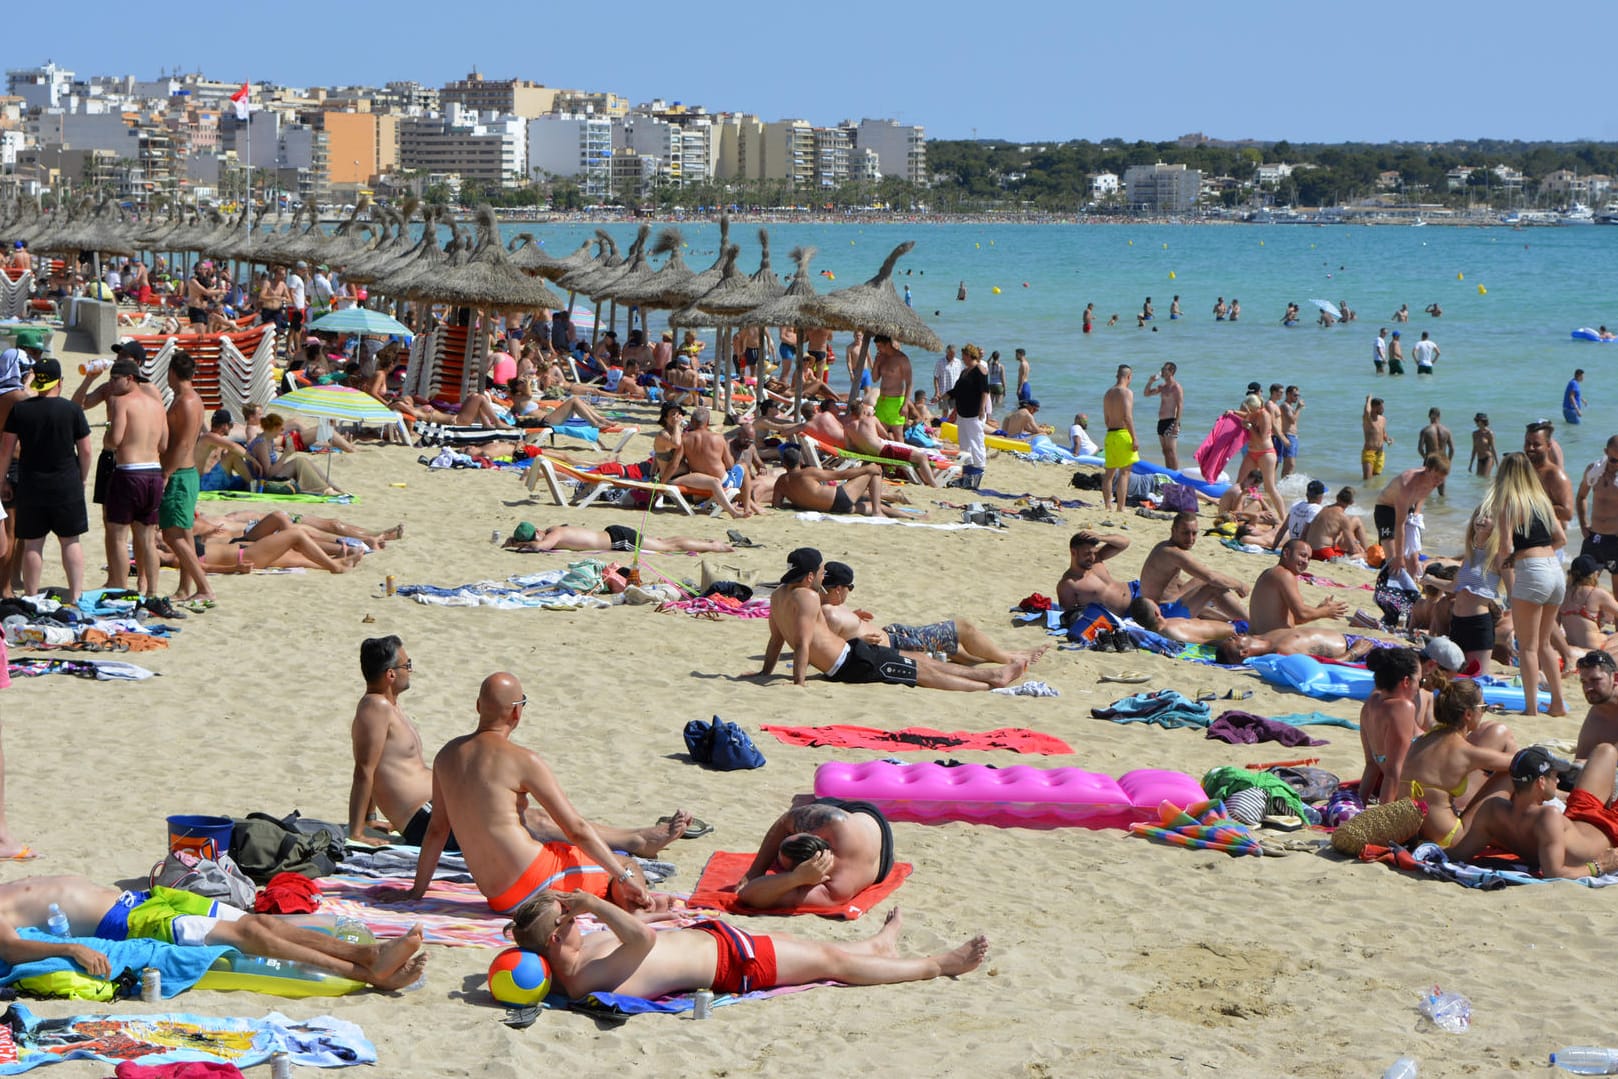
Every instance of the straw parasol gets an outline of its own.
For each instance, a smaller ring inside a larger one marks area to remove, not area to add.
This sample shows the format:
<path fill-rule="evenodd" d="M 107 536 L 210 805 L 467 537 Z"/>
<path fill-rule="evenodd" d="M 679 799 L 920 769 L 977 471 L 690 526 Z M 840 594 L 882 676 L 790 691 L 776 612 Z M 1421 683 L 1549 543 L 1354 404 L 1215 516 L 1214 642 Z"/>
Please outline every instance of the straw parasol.
<path fill-rule="evenodd" d="M 872 335 L 887 336 L 900 343 L 931 351 L 940 351 L 944 345 L 933 330 L 909 307 L 904 304 L 893 287 L 891 277 L 896 262 L 914 247 L 914 241 L 906 241 L 889 254 L 876 274 L 866 282 L 821 296 L 810 307 L 825 329 L 862 331 L 864 335 L 852 372 L 852 378 L 856 387 L 864 369 Z"/>
<path fill-rule="evenodd" d="M 616 241 L 604 230 L 598 228 L 595 232 L 598 255 L 588 263 L 554 279 L 554 283 L 573 293 L 589 293 L 585 287 L 603 273 L 617 269 L 625 265 L 625 259 L 619 255 Z"/>
<path fill-rule="evenodd" d="M 448 259 L 450 248 L 459 249 L 461 235 L 458 223 L 441 208 L 428 207 L 423 210 L 425 226 L 422 235 L 413 249 L 375 281 L 376 290 L 398 298 L 409 294 L 411 287 L 418 276 L 436 273 Z M 451 239 L 445 247 L 439 247 L 437 227 L 441 217 L 445 217 L 451 230 Z"/>
<path fill-rule="evenodd" d="M 742 325 L 775 326 L 793 326 L 796 333 L 798 357 L 794 367 L 794 416 L 801 414 L 803 374 L 805 354 L 805 330 L 828 328 L 813 308 L 818 299 L 809 268 L 817 249 L 812 247 L 795 247 L 789 254 L 796 268 L 792 279 L 781 296 L 748 312 L 741 321 Z"/>
<path fill-rule="evenodd" d="M 371 283 L 379 279 L 400 262 L 412 246 L 409 235 L 410 221 L 420 204 L 413 195 L 402 199 L 396 211 L 390 208 L 383 210 L 386 222 L 392 226 L 393 232 L 367 254 L 351 262 L 346 268 L 345 277 L 352 282 Z"/>
<path fill-rule="evenodd" d="M 663 254 L 668 256 L 662 267 L 638 283 L 621 283 L 613 292 L 613 298 L 620 304 L 639 306 L 644 309 L 672 309 L 675 305 L 669 301 L 675 285 L 694 275 L 684 262 L 681 251 L 684 245 L 683 233 L 671 225 L 660 232 L 650 252 L 652 256 Z"/>
<path fill-rule="evenodd" d="M 556 281 L 562 276 L 589 263 L 590 259 L 589 251 L 592 241 L 586 240 L 572 254 L 559 258 L 554 258 L 544 251 L 540 243 L 536 241 L 532 234 L 524 232 L 513 238 L 510 254 L 511 260 L 519 269 L 535 273 L 550 281 Z"/>
<path fill-rule="evenodd" d="M 483 204 L 475 211 L 480 239 L 464 264 L 414 278 L 404 293 L 410 297 L 475 308 L 531 311 L 543 308 L 556 309 L 564 302 L 538 278 L 528 276 L 512 265 L 499 241 L 498 225 L 491 207 Z"/>

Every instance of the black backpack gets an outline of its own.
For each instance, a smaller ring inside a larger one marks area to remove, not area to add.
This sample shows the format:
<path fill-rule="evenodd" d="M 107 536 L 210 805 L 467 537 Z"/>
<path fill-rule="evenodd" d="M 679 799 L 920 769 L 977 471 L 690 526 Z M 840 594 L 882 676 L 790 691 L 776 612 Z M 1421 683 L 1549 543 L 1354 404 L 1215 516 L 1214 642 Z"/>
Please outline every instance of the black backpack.
<path fill-rule="evenodd" d="M 230 853 L 238 868 L 257 884 L 263 885 L 280 872 L 294 872 L 313 879 L 331 875 L 344 855 L 344 836 L 340 826 L 321 821 L 305 820 L 295 811 L 287 817 L 278 819 L 264 813 L 252 813 L 243 819 L 235 819 Z"/>

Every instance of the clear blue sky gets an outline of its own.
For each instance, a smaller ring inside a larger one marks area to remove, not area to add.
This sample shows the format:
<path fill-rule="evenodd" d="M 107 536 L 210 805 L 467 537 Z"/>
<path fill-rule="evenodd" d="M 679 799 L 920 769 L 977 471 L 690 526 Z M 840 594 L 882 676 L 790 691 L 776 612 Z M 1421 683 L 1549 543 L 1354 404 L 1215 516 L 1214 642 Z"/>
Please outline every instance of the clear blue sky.
<path fill-rule="evenodd" d="M 574 8 L 467 0 L 391 0 L 386 5 L 313 3 L 205 6 L 182 18 L 131 19 L 129 5 L 97 1 L 64 8 L 27 2 L 7 14 L 7 68 L 54 61 L 79 73 L 129 73 L 147 77 L 174 66 L 223 79 L 248 78 L 296 86 L 405 79 L 437 86 L 476 68 L 490 78 L 524 77 L 553 86 L 618 92 L 636 103 L 655 97 L 822 124 L 870 116 L 924 124 L 933 138 L 1001 137 L 1023 141 L 1118 137 L 1164 141 L 1195 130 L 1219 138 L 1338 142 L 1477 138 L 1618 140 L 1618 110 L 1603 107 L 1610 65 L 1600 60 L 1601 8 L 1538 8 L 1496 0 L 1380 0 L 1318 7 L 1265 0 L 1223 4 L 1164 0 L 1151 4 L 871 3 L 654 2 L 639 0 Z"/>

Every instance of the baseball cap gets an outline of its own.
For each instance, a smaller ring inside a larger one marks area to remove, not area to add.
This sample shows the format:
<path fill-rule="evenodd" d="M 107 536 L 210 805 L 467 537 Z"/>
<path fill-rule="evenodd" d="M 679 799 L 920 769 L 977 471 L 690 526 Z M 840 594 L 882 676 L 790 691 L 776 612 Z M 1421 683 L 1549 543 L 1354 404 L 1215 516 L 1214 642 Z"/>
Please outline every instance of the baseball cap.
<path fill-rule="evenodd" d="M 828 588 L 842 586 L 846 587 L 852 590 L 854 581 L 854 573 L 851 567 L 844 563 L 836 561 L 830 561 L 825 564 L 825 573 L 823 579 L 824 586 Z"/>
<path fill-rule="evenodd" d="M 1573 575 L 1580 578 L 1597 575 L 1603 567 L 1596 559 L 1588 555 L 1582 554 L 1573 559 L 1570 568 Z"/>
<path fill-rule="evenodd" d="M 1319 480 L 1312 480 L 1307 484 L 1306 493 L 1306 497 L 1311 498 L 1324 495 L 1327 489 L 1326 484 Z"/>
<path fill-rule="evenodd" d="M 510 537 L 517 542 L 529 542 L 535 539 L 537 534 L 536 526 L 532 523 L 527 521 L 522 521 L 515 526 Z"/>
<path fill-rule="evenodd" d="M 1401 335 L 1400 331 L 1395 331 L 1392 333 L 1392 337 L 1399 338 Z"/>
<path fill-rule="evenodd" d="M 33 370 L 33 377 L 35 389 L 40 392 L 46 391 L 61 381 L 62 373 L 60 364 L 56 359 L 47 357 L 36 361 Z"/>
<path fill-rule="evenodd" d="M 1513 758 L 1510 767 L 1510 775 L 1515 785 L 1524 786 L 1548 774 L 1559 773 L 1563 770 L 1563 764 L 1559 761 L 1543 746 L 1532 746 L 1518 752 Z"/>
<path fill-rule="evenodd" d="M 816 548 L 803 547 L 794 550 L 787 555 L 788 568 L 781 578 L 781 584 L 790 584 L 812 575 L 822 565 L 822 555 Z"/>
<path fill-rule="evenodd" d="M 1252 381 L 1247 384 L 1247 393 L 1262 393 L 1262 385 L 1257 381 Z"/>
<path fill-rule="evenodd" d="M 139 377 L 139 367 L 133 360 L 125 356 L 121 356 L 113 362 L 109 372 L 109 377 Z"/>
<path fill-rule="evenodd" d="M 1437 636 L 1429 639 L 1422 649 L 1422 657 L 1432 660 L 1447 671 L 1456 672 L 1465 664 L 1464 654 L 1457 644 L 1446 636 Z"/>
<path fill-rule="evenodd" d="M 1036 399 L 1029 398 L 1024 402 L 1025 406 L 1032 409 L 1038 409 L 1040 406 L 1040 402 Z"/>

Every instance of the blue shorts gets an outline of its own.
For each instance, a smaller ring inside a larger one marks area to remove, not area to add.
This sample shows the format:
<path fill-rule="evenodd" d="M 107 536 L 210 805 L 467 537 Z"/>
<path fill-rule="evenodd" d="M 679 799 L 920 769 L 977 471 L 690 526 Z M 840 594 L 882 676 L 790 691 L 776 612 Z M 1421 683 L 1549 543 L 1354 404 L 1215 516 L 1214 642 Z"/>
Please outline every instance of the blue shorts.
<path fill-rule="evenodd" d="M 1298 437 L 1294 434 L 1278 437 L 1276 441 L 1278 456 L 1283 459 L 1294 459 L 1298 456 L 1300 443 Z"/>
<path fill-rule="evenodd" d="M 1161 616 L 1167 618 L 1192 618 L 1192 613 L 1184 604 L 1178 601 L 1157 602 Z M 1133 580 L 1128 583 L 1132 600 L 1140 597 L 1140 581 Z"/>
<path fill-rule="evenodd" d="M 1579 413 L 1571 409 L 1564 408 L 1563 413 L 1565 422 L 1571 425 L 1577 425 L 1581 423 L 1581 418 Z"/>

